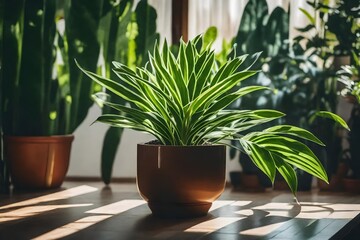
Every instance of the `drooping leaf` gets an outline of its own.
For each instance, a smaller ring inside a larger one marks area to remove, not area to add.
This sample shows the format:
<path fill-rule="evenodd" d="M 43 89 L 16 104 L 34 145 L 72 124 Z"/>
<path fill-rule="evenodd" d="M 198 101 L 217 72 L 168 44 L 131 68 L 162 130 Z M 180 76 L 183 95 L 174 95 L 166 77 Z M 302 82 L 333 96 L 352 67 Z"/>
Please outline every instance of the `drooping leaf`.
<path fill-rule="evenodd" d="M 279 125 L 272 127 L 268 128 L 264 131 L 269 132 L 275 134 L 292 135 L 303 139 L 311 141 L 320 145 L 324 146 L 324 143 L 323 143 L 314 135 L 310 132 L 306 130 L 295 126 L 285 125 Z"/>
<path fill-rule="evenodd" d="M 341 125 L 343 127 L 348 130 L 350 130 L 350 129 L 346 122 L 339 116 L 338 115 L 331 112 L 325 111 L 318 111 L 312 116 L 312 120 L 317 117 L 321 117 L 330 119 Z"/>

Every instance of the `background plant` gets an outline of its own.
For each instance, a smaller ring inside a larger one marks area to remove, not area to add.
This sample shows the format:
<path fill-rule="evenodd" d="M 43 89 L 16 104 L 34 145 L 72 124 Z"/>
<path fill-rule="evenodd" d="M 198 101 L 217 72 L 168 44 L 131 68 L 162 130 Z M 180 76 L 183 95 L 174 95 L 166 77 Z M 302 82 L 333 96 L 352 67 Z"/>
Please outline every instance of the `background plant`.
<path fill-rule="evenodd" d="M 257 72 L 246 68 L 241 71 L 237 71 L 248 56 L 233 57 L 220 67 L 216 64 L 214 51 L 207 48 L 201 48 L 202 38 L 199 36 L 187 43 L 181 41 L 178 55 L 172 54 L 166 42 L 161 50 L 156 44 L 153 52 L 149 57 L 149 66 L 133 70 L 121 63 L 113 62 L 113 70 L 119 78 L 119 82 L 101 76 L 81 68 L 83 72 L 96 82 L 126 101 L 132 103 L 131 106 L 108 101 L 103 93 L 98 93 L 93 96 L 98 103 L 106 105 L 118 111 L 118 114 L 104 114 L 96 120 L 118 127 L 128 128 L 149 133 L 156 137 L 160 144 L 171 145 L 198 145 L 211 143 L 215 144 L 227 139 L 234 139 L 240 142 L 240 149 L 249 155 L 252 161 L 274 182 L 276 170 L 284 177 L 294 194 L 297 187 L 297 179 L 293 165 L 327 181 L 326 173 L 319 160 L 307 146 L 300 142 L 297 138 L 305 139 L 322 145 L 321 141 L 308 131 L 297 127 L 286 125 L 280 125 L 259 131 L 251 131 L 242 135 L 245 131 L 262 124 L 283 117 L 282 113 L 275 110 L 230 110 L 225 108 L 239 98 L 249 93 L 267 88 L 260 86 L 250 86 L 239 88 L 233 88 Z M 334 114 L 323 112 L 323 116 L 329 116 L 340 122 L 346 127 L 346 123 Z M 258 55 L 255 55 L 255 63 Z"/>
<path fill-rule="evenodd" d="M 90 4 L 85 1 L 65 1 L 65 32 L 58 41 L 58 45 L 55 43 L 57 31 L 56 26 L 56 1 L 37 1 L 36 4 L 28 1 L 19 0 L 5 3 L 4 30 L 4 46 L 3 75 L 4 82 L 3 97 L 4 134 L 25 136 L 58 135 L 72 133 L 85 117 L 91 102 L 90 97 L 93 84 L 82 80 L 82 74 L 76 67 L 73 58 L 83 59 L 84 63 L 89 69 L 96 70 L 97 58 L 99 51 L 99 44 L 95 38 L 99 23 L 102 3 Z M 63 65 L 56 65 L 55 61 L 56 53 L 56 45 L 61 48 Z M 53 74 L 57 66 L 58 74 Z M 84 27 L 83 22 L 89 23 Z"/>
<path fill-rule="evenodd" d="M 351 1 L 344 0 L 336 1 L 336 5 L 330 6 L 329 1 L 319 1 L 315 0 L 306 2 L 313 8 L 313 14 L 301 8 L 301 10 L 309 20 L 309 24 L 303 28 L 298 29 L 302 34 L 294 39 L 297 44 L 302 47 L 302 55 L 308 59 L 307 62 L 312 61 L 313 65 L 312 69 L 308 78 L 310 82 L 314 83 L 311 108 L 315 111 L 319 110 L 327 110 L 335 113 L 338 102 L 338 92 L 336 71 L 337 71 L 335 60 L 339 55 L 349 54 L 353 50 L 359 53 L 358 48 L 358 27 L 355 23 L 358 21 L 355 16 L 359 12 Z M 341 142 L 342 137 L 339 133 L 338 127 L 333 125 L 330 121 L 319 119 L 313 122 L 310 118 L 305 122 L 319 137 L 327 146 L 327 150 L 323 162 L 326 166 L 328 174 L 336 173 L 338 163 L 341 158 L 342 147 Z M 345 43 L 342 39 L 345 35 L 349 41 Z M 337 21 L 337 27 L 334 26 Z"/>
<path fill-rule="evenodd" d="M 284 63 L 280 57 L 287 54 L 288 50 L 289 28 L 289 14 L 283 8 L 279 7 L 275 8 L 272 12 L 269 12 L 268 3 L 264 0 L 250 0 L 245 7 L 244 12 L 242 16 L 237 34 L 231 42 L 236 45 L 235 50 L 237 54 L 244 54 L 248 52 L 262 52 L 256 67 L 264 70 L 251 77 L 243 84 L 251 85 L 255 84 L 277 89 L 275 95 L 273 91 L 267 91 L 255 92 L 247 95 L 237 101 L 229 107 L 233 109 L 256 109 L 267 108 L 278 109 L 283 95 L 277 88 L 286 80 L 280 81 L 272 81 L 270 74 L 279 74 L 284 67 Z M 258 169 L 246 155 L 240 155 L 239 159 L 243 172 L 247 174 L 257 174 L 260 178 L 261 182 L 266 186 L 269 184 Z M 236 153 L 235 149 L 231 149 L 230 152 L 231 159 L 235 157 Z M 268 125 L 277 124 L 284 119 L 279 119 L 275 122 L 268 123 Z M 234 141 L 233 144 L 239 144 Z"/>
<path fill-rule="evenodd" d="M 17 0 L 13 1 L 1 1 L 2 36 L 1 72 L 0 105 L 2 126 L 0 134 L 20 136 L 45 136 L 71 134 L 84 119 L 91 104 L 92 82 L 83 81 L 83 74 L 75 65 L 74 58 L 81 59 L 88 69 L 96 70 L 97 58 L 100 48 L 96 36 L 98 30 L 103 1 L 90 2 L 81 0 L 51 1 L 36 0 L 38 1 Z M 56 25 L 60 17 L 64 18 L 66 23 L 64 32 L 58 33 Z M 3 174 L 4 182 L 8 182 L 7 172 Z M 58 11 L 60 2 L 65 11 Z M 55 60 L 61 55 L 61 63 Z"/>
<path fill-rule="evenodd" d="M 320 7 L 327 9 L 329 13 L 328 18 L 326 22 L 326 27 L 330 33 L 334 34 L 336 40 L 334 48 L 334 55 L 351 55 L 351 52 L 355 52 L 356 56 L 359 56 L 360 50 L 360 21 L 359 23 L 360 17 L 359 5 L 356 1 L 348 0 L 336 0 L 334 7 L 323 3 L 319 3 Z"/>
<path fill-rule="evenodd" d="M 113 78 L 117 76 L 111 69 L 111 61 L 117 61 L 122 63 L 134 70 L 137 66 L 144 66 L 148 60 L 147 52 L 154 47 L 155 42 L 159 40 L 159 35 L 156 31 L 156 20 L 157 16 L 154 8 L 150 6 L 146 0 L 141 0 L 136 6 L 134 11 L 134 2 L 131 0 L 125 0 L 121 1 L 105 1 L 104 8 L 104 15 L 101 21 L 101 27 L 99 33 L 99 37 L 103 50 L 104 66 L 102 70 L 102 75 L 108 78 Z M 101 156 L 101 176 L 104 183 L 109 184 L 111 180 L 113 166 L 115 158 L 121 139 L 123 128 L 110 127 L 105 134 Z M 117 98 L 115 94 L 108 90 L 109 97 L 120 104 L 125 104 L 126 100 Z M 104 105 L 103 113 L 114 113 L 114 110 Z"/>
<path fill-rule="evenodd" d="M 348 160 L 348 163 L 351 170 L 350 176 L 356 179 L 360 179 L 360 151 L 358 145 L 360 138 L 360 74 L 360 61 L 358 56 L 354 53 L 353 58 L 354 60 L 352 65 L 343 66 L 341 70 L 338 71 L 338 79 L 344 86 L 343 90 L 341 91 L 342 95 L 346 97 L 353 104 L 351 113 L 348 121 L 352 131 L 349 133 L 348 137 L 350 157 Z"/>

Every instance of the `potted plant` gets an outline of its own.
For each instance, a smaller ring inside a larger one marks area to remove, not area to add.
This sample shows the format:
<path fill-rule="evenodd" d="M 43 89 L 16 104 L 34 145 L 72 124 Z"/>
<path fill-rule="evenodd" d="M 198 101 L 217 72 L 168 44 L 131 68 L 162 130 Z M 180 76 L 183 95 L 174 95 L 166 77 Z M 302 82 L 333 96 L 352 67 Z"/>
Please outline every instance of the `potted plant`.
<path fill-rule="evenodd" d="M 358 10 L 359 5 L 356 1 L 346 0 L 336 0 L 334 6 L 332 6 L 325 4 L 320 4 L 325 11 L 328 12 L 328 18 L 325 24 L 327 29 L 329 33 L 333 34 L 335 45 L 333 50 L 334 52 L 334 65 L 336 70 L 339 70 L 342 65 L 348 65 L 353 62 L 352 54 L 355 50 L 358 57 L 360 50 L 359 35 L 360 37 L 360 29 L 359 22 L 360 18 L 359 9 Z M 345 62 L 347 64 L 342 64 Z"/>
<path fill-rule="evenodd" d="M 154 215 L 165 216 L 201 216 L 207 213 L 213 201 L 220 196 L 225 186 L 225 147 L 221 142 L 228 139 L 239 141 L 240 145 L 239 149 L 248 155 L 258 168 L 264 172 L 273 183 L 277 171 L 282 175 L 295 195 L 297 187 L 297 179 L 293 165 L 327 182 L 327 175 L 319 160 L 307 146 L 298 140 L 304 139 L 323 145 L 321 141 L 308 131 L 294 126 L 280 125 L 256 131 L 250 131 L 254 127 L 284 116 L 281 112 L 274 110 L 251 110 L 225 109 L 228 105 L 245 95 L 255 91 L 267 89 L 261 86 L 250 86 L 235 88 L 249 77 L 257 73 L 248 67 L 239 72 L 238 69 L 248 56 L 231 57 L 227 62 L 220 66 L 216 63 L 214 53 L 210 48 L 201 48 L 203 37 L 199 36 L 185 43 L 181 41 L 178 53 L 175 57 L 165 41 L 161 50 L 156 43 L 153 53 L 149 55 L 149 62 L 146 67 L 138 68 L 134 71 L 120 63 L 113 62 L 113 71 L 120 77 L 118 81 L 102 77 L 79 66 L 82 71 L 94 81 L 130 103 L 125 105 L 114 103 L 108 100 L 105 93 L 95 93 L 94 98 L 97 102 L 111 107 L 117 110 L 118 114 L 106 114 L 99 117 L 97 121 L 120 127 L 143 131 L 153 135 L 157 140 L 138 145 L 137 174 L 137 183 L 140 194 L 147 202 Z M 346 125 L 337 115 L 330 113 L 323 113 L 324 116 L 332 117 Z M 260 54 L 255 54 L 253 61 L 254 63 Z"/>
<path fill-rule="evenodd" d="M 348 121 L 350 126 L 352 130 L 348 136 L 349 147 L 348 151 L 350 155 L 348 159 L 348 165 L 350 169 L 349 173 L 347 177 L 343 179 L 343 185 L 345 190 L 358 193 L 360 192 L 360 151 L 359 147 L 360 137 L 360 61 L 358 56 L 353 51 L 353 56 L 354 64 L 352 65 L 343 66 L 341 70 L 338 71 L 338 81 L 344 84 L 345 86 L 341 92 L 342 95 L 353 105 L 349 120 Z"/>
<path fill-rule="evenodd" d="M 301 34 L 294 38 L 287 54 L 279 57 L 285 63 L 283 71 L 278 74 L 272 74 L 270 71 L 271 78 L 281 85 L 283 97 L 280 110 L 284 111 L 287 115 L 286 122 L 301 126 L 314 132 L 327 146 L 325 149 L 313 146 L 314 151 L 317 151 L 320 159 L 324 165 L 330 180 L 330 185 L 319 182 L 319 188 L 325 187 L 327 189 L 338 189 L 339 182 L 337 174 L 338 170 L 339 162 L 341 158 L 341 137 L 339 127 L 333 124 L 327 119 L 316 119 L 314 122 L 311 113 L 321 110 L 336 112 L 338 103 L 337 85 L 336 76 L 336 68 L 334 68 L 334 56 L 340 52 L 334 49 L 337 49 L 335 35 L 329 31 L 328 22 L 331 13 L 336 13 L 335 8 L 330 11 L 330 7 L 321 1 L 316 0 L 312 1 L 307 1 L 313 11 L 309 12 L 304 9 L 300 9 L 307 18 L 309 23 L 305 26 L 297 29 Z M 312 180 L 310 176 L 300 170 L 299 172 L 309 183 L 303 185 L 310 190 Z M 285 77 L 288 81 L 282 81 Z"/>
<path fill-rule="evenodd" d="M 38 0 L 40 1 L 4 1 L 2 77 L 1 102 L 4 148 L 4 159 L 10 171 L 11 181 L 15 187 L 28 188 L 48 188 L 57 187 L 62 184 L 68 168 L 71 144 L 74 138 L 71 134 L 86 116 L 89 107 L 92 103 L 90 96 L 92 89 L 92 83 L 83 80 L 83 75 L 75 65 L 73 58 L 81 59 L 84 65 L 95 71 L 100 47 L 96 39 L 97 29 L 101 11 L 102 3 L 90 4 L 85 1 L 66 1 L 64 7 L 66 23 L 64 35 L 57 34 L 56 23 L 56 1 Z M 55 64 L 56 51 L 61 52 L 62 64 Z"/>
<path fill-rule="evenodd" d="M 109 78 L 117 77 L 111 69 L 111 61 L 117 61 L 125 64 L 132 69 L 138 66 L 144 66 L 147 61 L 147 52 L 152 49 L 155 43 L 160 37 L 156 30 L 156 20 L 157 16 L 156 11 L 152 6 L 148 4 L 147 0 L 142 0 L 137 3 L 135 8 L 133 0 L 123 0 L 112 4 L 108 3 L 106 7 L 106 12 L 100 23 L 99 39 L 103 47 L 102 51 L 104 59 L 104 70 L 103 75 Z M 101 176 L 102 180 L 105 184 L 109 184 L 111 180 L 113 166 L 123 130 L 122 128 L 110 127 L 107 131 L 104 138 L 101 155 Z M 116 111 L 108 107 L 103 107 L 103 113 L 112 113 Z M 114 95 L 109 90 L 109 95 Z"/>
<path fill-rule="evenodd" d="M 250 52 L 262 52 L 259 60 L 254 67 L 259 68 L 264 65 L 264 71 L 249 78 L 244 85 L 259 85 L 276 88 L 276 84 L 266 73 L 278 74 L 282 69 L 284 64 L 281 60 L 279 56 L 284 55 L 288 50 L 286 42 L 289 38 L 289 13 L 279 6 L 270 12 L 266 0 L 250 0 L 246 5 L 243 13 L 241 19 L 237 35 L 233 40 L 233 43 L 236 43 L 236 53 L 240 55 Z M 238 160 L 241 166 L 242 171 L 240 174 L 241 189 L 247 191 L 264 191 L 266 187 L 271 187 L 271 183 L 264 175 L 245 154 L 236 155 L 236 149 L 230 149 L 230 156 L 233 158 L 238 155 Z M 247 95 L 230 106 L 231 109 L 258 109 L 267 108 L 276 109 L 280 98 L 281 94 L 275 94 L 269 90 L 267 91 L 256 92 Z M 232 172 L 230 174 L 236 177 L 236 173 Z M 271 124 L 280 124 L 273 121 Z M 235 140 L 233 144 L 239 144 Z"/>

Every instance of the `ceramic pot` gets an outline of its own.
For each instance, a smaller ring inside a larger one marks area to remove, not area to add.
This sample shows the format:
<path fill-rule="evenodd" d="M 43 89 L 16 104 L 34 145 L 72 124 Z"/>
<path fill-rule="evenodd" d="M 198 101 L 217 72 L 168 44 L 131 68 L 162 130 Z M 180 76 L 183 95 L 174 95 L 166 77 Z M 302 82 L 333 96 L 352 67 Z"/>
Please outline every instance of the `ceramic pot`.
<path fill-rule="evenodd" d="M 356 194 L 360 194 L 360 179 L 344 178 L 343 181 L 343 186 L 345 191 L 348 192 Z"/>
<path fill-rule="evenodd" d="M 221 145 L 187 146 L 171 146 L 144 144 L 138 144 L 137 149 L 137 184 L 140 194 L 148 203 L 148 205 L 154 215 L 168 217 L 194 217 L 206 215 L 211 207 L 213 201 L 217 199 L 224 190 L 226 181 L 225 176 L 225 169 L 226 157 L 225 146 Z"/>
<path fill-rule="evenodd" d="M 11 181 L 15 188 L 19 188 L 42 189 L 59 187 L 63 182 L 68 169 L 70 156 L 71 146 L 74 136 L 72 135 L 66 135 L 62 136 L 43 136 L 39 137 L 12 136 L 4 136 L 4 149 L 5 159 L 8 163 L 10 172 Z"/>

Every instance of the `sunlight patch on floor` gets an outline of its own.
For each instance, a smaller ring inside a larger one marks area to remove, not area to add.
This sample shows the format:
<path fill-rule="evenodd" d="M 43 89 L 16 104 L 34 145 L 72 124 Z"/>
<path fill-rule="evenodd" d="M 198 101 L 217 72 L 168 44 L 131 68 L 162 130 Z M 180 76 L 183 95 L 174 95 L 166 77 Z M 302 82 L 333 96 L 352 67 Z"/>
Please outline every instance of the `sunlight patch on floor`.
<path fill-rule="evenodd" d="M 225 206 L 228 205 L 229 205 L 235 202 L 236 201 L 222 200 L 216 200 L 218 201 L 214 201 L 212 204 L 211 208 L 209 209 L 209 213 L 210 212 Z"/>
<path fill-rule="evenodd" d="M 20 207 L 39 204 L 40 203 L 59 200 L 67 199 L 73 197 L 92 192 L 99 190 L 96 188 L 85 185 L 84 185 L 76 187 L 72 188 L 58 192 L 51 194 L 46 195 L 15 203 L 3 206 L 0 207 L 0 210 L 11 208 Z"/>
<path fill-rule="evenodd" d="M 246 230 L 240 232 L 241 235 L 260 236 L 265 236 L 269 234 L 274 231 L 280 227 L 285 223 L 288 221 L 283 221 L 285 222 L 281 222 L 267 225 L 259 227 Z"/>
<path fill-rule="evenodd" d="M 97 215 L 85 217 L 76 221 L 62 226 L 44 234 L 33 239 L 39 240 L 52 239 L 56 239 L 70 235 L 87 228 L 95 224 L 105 220 L 114 216 L 144 204 L 147 203 L 143 200 L 131 199 L 126 199 L 94 209 L 84 212 L 90 214 L 103 214 L 101 215 Z"/>
<path fill-rule="evenodd" d="M 49 232 L 35 238 L 32 240 L 41 240 L 58 239 L 75 233 L 81 230 L 89 227 L 97 223 L 107 219 L 113 216 L 114 215 L 98 215 L 96 216 L 91 216 L 83 218 L 71 223 L 65 225 L 59 228 L 53 230 Z"/>
<path fill-rule="evenodd" d="M 94 205 L 92 204 L 64 204 L 60 205 L 53 205 L 35 206 L 25 207 L 15 210 L 3 213 L 0 213 L 0 222 L 5 222 L 13 220 L 16 220 L 24 218 L 29 217 L 49 211 L 62 208 L 63 208 L 84 207 Z"/>
<path fill-rule="evenodd" d="M 231 204 L 233 206 L 244 206 L 248 205 L 252 203 L 252 201 L 237 201 Z"/>

